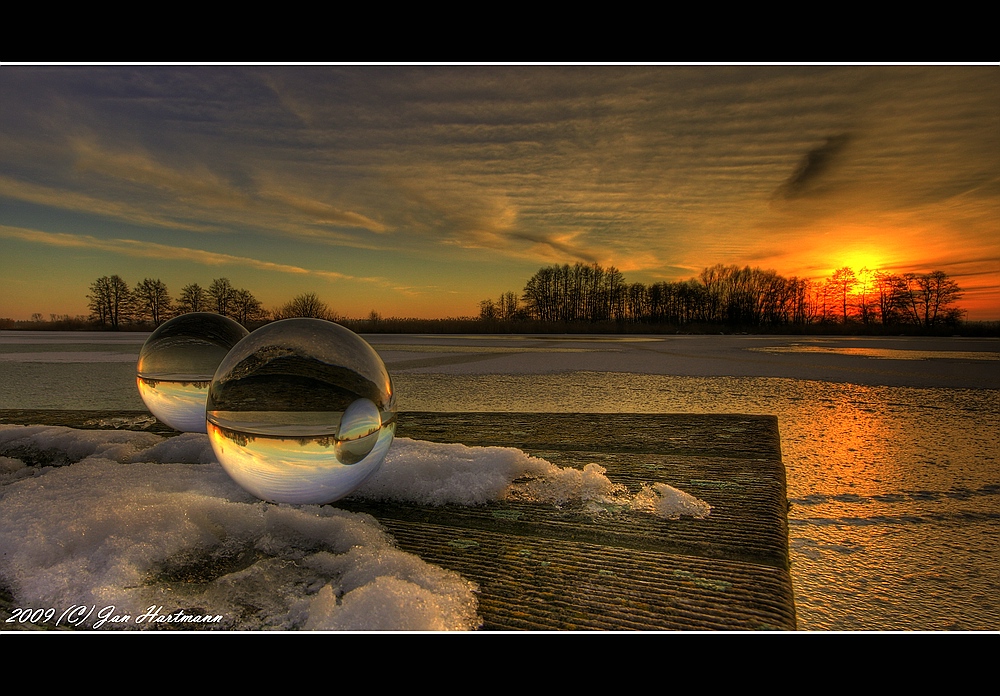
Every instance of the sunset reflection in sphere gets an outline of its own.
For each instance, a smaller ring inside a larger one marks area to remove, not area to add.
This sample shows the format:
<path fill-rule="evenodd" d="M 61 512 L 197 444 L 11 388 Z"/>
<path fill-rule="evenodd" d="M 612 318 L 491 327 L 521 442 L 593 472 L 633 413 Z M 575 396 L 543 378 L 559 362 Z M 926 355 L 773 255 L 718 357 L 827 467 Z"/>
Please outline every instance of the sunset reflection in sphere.
<path fill-rule="evenodd" d="M 206 432 L 206 401 L 210 383 L 218 367 L 231 348 L 248 335 L 248 331 L 236 321 L 218 314 L 197 312 L 182 314 L 162 324 L 150 335 L 141 348 L 137 365 L 137 387 L 145 405 L 158 420 L 175 429 L 184 432 Z"/>
<path fill-rule="evenodd" d="M 395 398 L 390 377 L 379 354 L 357 334 L 337 324 L 320 319 L 298 318 L 273 322 L 247 336 L 226 356 L 210 385 L 207 406 L 208 434 L 217 458 L 232 478 L 243 488 L 265 501 L 301 504 L 324 504 L 346 496 L 378 470 L 393 440 L 396 422 Z"/>

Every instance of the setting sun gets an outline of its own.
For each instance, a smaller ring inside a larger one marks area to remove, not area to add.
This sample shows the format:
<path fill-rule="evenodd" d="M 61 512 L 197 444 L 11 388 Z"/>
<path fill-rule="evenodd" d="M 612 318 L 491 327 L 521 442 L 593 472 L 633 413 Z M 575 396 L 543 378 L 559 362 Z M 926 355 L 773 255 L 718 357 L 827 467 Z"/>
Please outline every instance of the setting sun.
<path fill-rule="evenodd" d="M 878 253 L 867 251 L 859 251 L 855 252 L 847 252 L 842 257 L 842 261 L 837 267 L 830 270 L 831 275 L 838 268 L 848 267 L 853 271 L 856 277 L 860 279 L 864 275 L 870 274 L 880 270 L 889 270 L 883 267 L 882 256 Z"/>

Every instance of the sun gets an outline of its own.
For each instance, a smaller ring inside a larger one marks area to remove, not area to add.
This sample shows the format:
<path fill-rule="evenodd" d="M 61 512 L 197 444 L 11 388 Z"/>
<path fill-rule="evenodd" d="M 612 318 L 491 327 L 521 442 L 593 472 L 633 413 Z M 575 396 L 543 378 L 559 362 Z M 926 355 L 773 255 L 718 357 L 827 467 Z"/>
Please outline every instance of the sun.
<path fill-rule="evenodd" d="M 830 273 L 839 268 L 848 267 L 853 271 L 857 278 L 864 274 L 869 274 L 879 270 L 885 270 L 885 261 L 883 255 L 873 250 L 850 250 L 838 256 L 840 262 Z"/>

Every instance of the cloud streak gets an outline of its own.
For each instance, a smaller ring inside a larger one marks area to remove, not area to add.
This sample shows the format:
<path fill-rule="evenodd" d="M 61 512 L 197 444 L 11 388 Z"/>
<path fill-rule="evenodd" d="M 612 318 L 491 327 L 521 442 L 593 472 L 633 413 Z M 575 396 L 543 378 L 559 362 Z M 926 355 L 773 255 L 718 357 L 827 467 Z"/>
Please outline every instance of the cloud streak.
<path fill-rule="evenodd" d="M 386 225 L 370 217 L 288 189 L 277 183 L 252 181 L 249 189 L 242 189 L 222 179 L 202 164 L 184 170 L 162 164 L 145 152 L 108 150 L 89 140 L 75 139 L 70 148 L 75 153 L 74 176 L 54 184 L 44 185 L 0 175 L 0 196 L 78 213 L 99 216 L 130 224 L 213 233 L 225 232 L 235 227 L 257 230 L 261 233 L 324 243 L 367 248 L 374 244 L 364 233 L 384 234 L 390 229 Z"/>
<path fill-rule="evenodd" d="M 332 271 L 309 269 L 287 264 L 282 264 L 246 257 L 130 239 L 101 239 L 92 236 L 48 232 L 0 225 L 0 236 L 43 245 L 67 248 L 93 249 L 121 255 L 162 260 L 181 260 L 208 266 L 241 266 L 269 272 L 311 276 L 334 281 L 355 281 L 384 284 L 388 282 L 383 278 L 354 276 Z"/>

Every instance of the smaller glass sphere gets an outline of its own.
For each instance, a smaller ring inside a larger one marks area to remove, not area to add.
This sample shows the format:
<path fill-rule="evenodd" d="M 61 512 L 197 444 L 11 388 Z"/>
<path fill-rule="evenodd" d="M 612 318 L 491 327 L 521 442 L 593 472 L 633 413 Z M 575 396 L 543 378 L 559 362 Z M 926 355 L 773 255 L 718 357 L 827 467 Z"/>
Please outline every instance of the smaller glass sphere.
<path fill-rule="evenodd" d="M 245 328 L 232 319 L 213 313 L 186 313 L 165 322 L 152 333 L 141 348 L 137 366 L 137 384 L 140 395 L 148 409 L 157 419 L 175 429 L 184 432 L 207 432 L 205 415 L 208 388 L 217 368 L 231 348 L 250 333 Z"/>
<path fill-rule="evenodd" d="M 326 504 L 349 494 L 378 470 L 393 440 L 396 422 L 395 396 L 390 377 L 379 354 L 357 334 L 335 323 L 319 319 L 297 318 L 274 322 L 255 331 L 233 348 L 219 367 L 210 385 L 207 403 L 208 434 L 218 460 L 233 479 L 247 491 L 266 501 L 302 504 Z"/>

